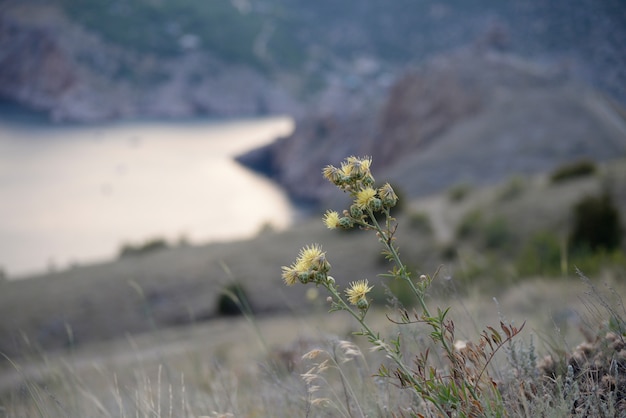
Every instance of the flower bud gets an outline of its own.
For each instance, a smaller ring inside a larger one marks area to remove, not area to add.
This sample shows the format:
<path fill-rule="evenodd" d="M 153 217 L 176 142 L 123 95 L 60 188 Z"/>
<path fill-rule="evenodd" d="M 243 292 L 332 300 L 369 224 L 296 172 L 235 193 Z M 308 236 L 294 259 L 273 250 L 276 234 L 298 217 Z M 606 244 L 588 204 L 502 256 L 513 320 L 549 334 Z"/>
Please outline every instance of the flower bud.
<path fill-rule="evenodd" d="M 363 213 L 362 209 L 356 204 L 354 204 L 350 206 L 350 216 L 355 219 L 359 219 L 362 217 Z"/>
<path fill-rule="evenodd" d="M 362 180 L 361 180 L 364 186 L 373 186 L 375 182 L 374 178 L 370 175 L 372 174 L 366 174 Z"/>
<path fill-rule="evenodd" d="M 377 212 L 382 210 L 383 206 L 383 205 L 382 201 L 378 198 L 372 198 L 369 203 L 369 206 L 372 211 Z"/>
<path fill-rule="evenodd" d="M 327 274 L 324 272 L 318 272 L 314 274 L 314 279 L 315 283 L 320 284 L 326 281 L 327 279 Z"/>
<path fill-rule="evenodd" d="M 352 219 L 348 217 L 343 217 L 339 219 L 339 224 L 341 228 L 346 229 L 351 229 L 354 225 L 354 223 Z"/>
<path fill-rule="evenodd" d="M 331 165 L 329 165 L 324 168 L 322 172 L 324 177 L 331 182 L 336 185 L 340 185 L 342 182 L 343 173 L 337 168 Z"/>
<path fill-rule="evenodd" d="M 311 277 L 311 273 L 307 271 L 308 272 L 301 272 L 298 274 L 298 278 L 302 284 L 306 284 L 310 281 Z"/>

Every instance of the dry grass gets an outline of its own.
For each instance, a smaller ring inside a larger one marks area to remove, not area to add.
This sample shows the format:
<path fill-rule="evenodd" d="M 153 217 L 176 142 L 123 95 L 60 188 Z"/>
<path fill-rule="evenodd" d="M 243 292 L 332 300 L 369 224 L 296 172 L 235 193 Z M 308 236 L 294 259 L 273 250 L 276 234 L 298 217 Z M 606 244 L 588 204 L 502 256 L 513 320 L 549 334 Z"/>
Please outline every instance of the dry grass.
<path fill-rule="evenodd" d="M 211 416 L 213 412 L 238 416 L 305 416 L 308 407 L 311 416 L 337 416 L 323 402 L 311 403 L 314 399 L 330 397 L 329 389 L 339 393 L 336 403 L 343 398 L 341 381 L 336 373 L 323 376 L 329 386 L 312 395 L 307 384 L 298 376 L 310 369 L 312 363 L 302 360 L 302 355 L 315 348 L 331 354 L 341 340 L 355 341 L 366 356 L 355 365 L 338 362 L 353 390 L 367 391 L 357 397 L 362 408 L 398 406 L 411 401 L 391 392 L 393 388 L 379 382 L 373 387 L 360 387 L 383 359 L 365 350 L 365 340 L 349 336 L 356 326 L 345 314 L 327 314 L 320 308 L 316 314 L 263 317 L 249 321 L 244 318 L 222 319 L 195 325 L 163 330 L 109 342 L 82 346 L 64 354 L 46 355 L 34 352 L 14 361 L 15 365 L 5 362 L 0 373 L 0 410 L 7 417 L 30 416 L 56 417 L 61 416 Z M 533 334 L 538 357 L 560 350 L 571 352 L 583 339 L 578 328 L 593 326 L 598 319 L 585 294 L 588 289 L 584 283 L 571 279 L 560 281 L 529 280 L 501 294 L 496 304 L 488 292 L 449 297 L 444 300 L 430 300 L 434 304 L 450 304 L 459 337 L 471 337 L 486 325 L 494 325 L 502 315 L 515 323 L 528 322 L 520 342 L 528 344 Z M 398 329 L 386 321 L 381 310 L 373 313 L 376 325 L 392 336 Z M 428 339 L 416 329 L 405 331 L 407 344 L 420 344 Z M 505 359 L 499 358 L 497 365 L 502 379 L 510 377 Z M 615 294 L 626 294 L 624 283 L 613 283 Z M 599 284 L 601 291 L 606 292 L 609 288 Z"/>
<path fill-rule="evenodd" d="M 313 242 L 323 243 L 333 265 L 333 275 L 342 284 L 362 277 L 381 288 L 377 275 L 389 268 L 378 255 L 378 242 L 359 232 L 329 234 L 318 220 L 305 222 L 283 233 L 265 232 L 252 241 L 184 247 L 149 255 L 65 271 L 16 282 L 0 283 L 0 349 L 11 361 L 0 360 L 0 416 L 104 416 L 258 416 L 387 416 L 411 401 L 388 385 L 377 381 L 374 387 L 362 386 L 364 376 L 374 373 L 381 359 L 365 349 L 364 342 L 350 335 L 357 325 L 344 314 L 326 314 L 325 294 L 307 298 L 304 287 L 285 288 L 281 284 L 279 266 L 290 260 L 303 245 Z M 435 306 L 451 306 L 450 317 L 455 321 L 458 338 L 470 338 L 486 326 L 497 324 L 501 316 L 518 325 L 527 322 L 519 343 L 529 345 L 532 334 L 537 357 L 550 353 L 571 353 L 583 338 L 579 329 L 594 329 L 603 318 L 585 294 L 589 288 L 577 278 L 525 278 L 505 287 L 477 278 L 475 283 L 463 281 L 465 265 L 458 261 L 447 263 L 427 302 Z M 437 211 L 440 217 L 434 226 L 439 238 L 449 236 L 465 212 L 478 208 L 492 216 L 501 215 L 524 231 L 555 224 L 578 195 L 599 191 L 609 178 L 622 213 L 626 213 L 625 164 L 621 162 L 603 169 L 602 175 L 558 186 L 550 186 L 540 179 L 528 180 L 521 195 L 501 201 L 501 186 L 474 191 L 458 205 L 443 206 L 441 197 L 429 206 L 417 201 L 409 210 Z M 299 376 L 315 365 L 301 360 L 303 354 L 316 348 L 332 354 L 345 339 L 361 346 L 364 359 L 338 363 L 323 394 L 314 392 Z M 433 273 L 440 262 L 440 244 L 407 229 L 398 235 L 404 258 L 419 272 Z M 234 281 L 244 285 L 256 314 L 254 320 L 217 318 L 215 305 L 221 288 Z M 623 271 L 611 270 L 593 279 L 599 290 L 613 296 L 626 294 Z M 376 327 L 393 336 L 399 330 L 387 322 L 382 312 L 372 312 Z M 417 330 L 402 329 L 411 344 L 421 344 L 428 339 Z M 504 357 L 494 363 L 502 379 L 510 378 L 510 368 Z M 401 227 L 408 223 L 409 213 L 398 217 Z M 331 408 L 316 399 L 332 399 L 336 407 Z M 493 275 L 506 275 L 506 269 L 498 269 Z M 345 400 L 348 384 L 353 394 Z M 468 249 L 477 244 L 469 239 Z"/>

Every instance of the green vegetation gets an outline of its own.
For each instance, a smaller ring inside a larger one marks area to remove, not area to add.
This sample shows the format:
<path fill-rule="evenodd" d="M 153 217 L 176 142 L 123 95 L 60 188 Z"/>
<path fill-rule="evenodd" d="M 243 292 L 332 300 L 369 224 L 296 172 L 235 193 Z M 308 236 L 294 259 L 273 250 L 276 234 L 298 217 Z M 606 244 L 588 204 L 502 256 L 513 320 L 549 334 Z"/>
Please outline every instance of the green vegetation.
<path fill-rule="evenodd" d="M 190 35 L 198 40 L 198 47 L 228 62 L 244 63 L 257 68 L 301 70 L 307 59 L 312 58 L 312 74 L 323 73 L 337 62 L 360 58 L 356 54 L 391 63 L 406 62 L 457 46 L 483 34 L 483 30 L 476 30 L 470 22 L 481 22 L 487 6 L 490 12 L 509 20 L 513 30 L 519 19 L 519 9 L 506 3 L 492 2 L 480 2 L 471 6 L 459 1 L 451 1 L 441 10 L 443 21 L 431 18 L 437 6 L 432 2 L 365 0 L 355 3 L 340 3 L 330 0 L 307 1 L 301 0 L 232 1 L 228 0 L 180 0 L 176 1 L 154 0 L 53 0 L 74 20 L 108 41 L 126 48 L 144 53 L 170 56 L 179 54 L 185 47 L 184 37 Z M 531 12 L 525 19 L 536 19 Z M 455 27 L 456 31 L 450 32 L 449 27 Z"/>
<path fill-rule="evenodd" d="M 199 0 L 161 1 L 136 0 L 130 1 L 90 0 L 78 2 L 67 0 L 57 0 L 71 18 L 100 35 L 105 40 L 137 52 L 166 56 L 176 56 L 187 50 L 199 49 L 210 53 L 228 63 L 243 64 L 262 70 L 274 67 L 297 68 L 302 64 L 305 56 L 302 47 L 292 35 L 293 24 L 285 19 L 282 7 L 277 3 L 267 3 L 261 8 L 255 4 L 240 11 L 231 0 L 213 0 L 209 2 Z M 267 44 L 268 56 L 255 50 L 255 46 L 264 32 L 268 34 Z M 129 68 L 118 70 L 119 77 L 132 77 L 134 70 Z"/>
<path fill-rule="evenodd" d="M 387 360 L 380 365 L 374 376 L 390 380 L 393 387 L 412 392 L 413 398 L 401 410 L 412 416 L 469 417 L 500 416 L 536 414 L 538 407 L 547 415 L 573 411 L 576 416 L 601 415 L 614 416 L 618 410 L 626 412 L 626 394 L 617 389 L 618 382 L 626 382 L 620 372 L 614 373 L 615 367 L 626 372 L 626 356 L 613 366 L 616 354 L 626 353 L 626 323 L 623 316 L 626 312 L 616 312 L 606 300 L 600 300 L 600 305 L 609 311 L 610 319 L 602 318 L 602 331 L 591 339 L 595 345 L 576 348 L 570 357 L 561 355 L 557 362 L 549 356 L 538 366 L 534 347 L 520 349 L 516 341 L 525 324 L 517 327 L 500 320 L 500 331 L 488 325 L 479 333 L 477 342 L 457 339 L 454 322 L 448 315 L 452 307 L 433 306 L 425 301 L 440 270 L 433 277 L 422 274 L 417 280 L 400 258 L 396 242 L 397 223 L 389 211 L 399 201 L 389 183 L 378 189 L 373 189 L 374 179 L 370 172 L 371 158 L 348 157 L 340 167 L 328 166 L 323 170 L 325 178 L 353 198 L 352 206 L 341 215 L 334 211 L 326 211 L 324 222 L 329 229 L 351 229 L 355 227 L 374 232 L 383 249 L 383 253 L 393 266 L 386 274 L 381 274 L 386 292 L 391 298 L 394 312 L 385 314 L 388 320 L 401 329 L 396 337 L 384 337 L 373 325 L 368 313 L 374 300 L 370 294 L 373 288 L 366 279 L 353 281 L 343 291 L 330 274 L 331 266 L 318 243 L 303 248 L 293 264 L 283 267 L 282 277 L 286 285 L 310 284 L 327 289 L 330 311 L 346 312 L 359 323 L 360 330 L 353 334 L 367 338 L 370 351 L 382 352 Z M 356 410 L 360 416 L 368 416 L 352 391 L 346 388 L 345 377 L 341 376 L 346 401 L 320 395 L 319 387 L 309 391 L 313 405 L 319 405 L 323 411 L 349 416 Z M 510 234 L 505 220 L 497 218 L 485 225 L 485 246 L 489 249 L 509 244 Z M 542 251 L 534 252 L 527 256 L 535 269 L 554 262 L 554 246 L 550 236 L 539 236 L 531 250 L 543 245 Z M 492 363 L 500 350 L 507 352 L 510 367 L 518 372 L 507 378 L 502 374 L 496 375 L 505 382 L 497 382 Z M 318 363 L 302 376 L 307 384 L 329 385 L 326 376 L 327 361 Z M 402 328 L 429 335 L 429 344 L 409 347 Z M 345 343 L 345 356 L 362 357 L 362 351 L 353 343 Z M 313 350 L 303 356 L 314 360 L 321 354 L 320 350 Z M 595 388 L 608 378 L 612 383 L 604 383 L 600 396 Z M 366 405 L 372 411 L 385 409 L 378 405 Z M 566 371 L 554 365 L 567 363 Z M 403 307 L 413 305 L 414 309 L 410 311 Z M 408 294 L 414 303 L 406 300 Z"/>
<path fill-rule="evenodd" d="M 461 347 L 457 341 L 454 322 L 448 316 L 450 307 L 431 307 L 425 301 L 435 276 L 422 275 L 415 280 L 399 255 L 399 249 L 394 241 L 397 225 L 389 210 L 398 203 L 398 197 L 388 182 L 377 190 L 372 187 L 375 182 L 370 170 L 371 158 L 348 157 L 339 168 L 328 166 L 323 170 L 325 178 L 353 198 L 353 202 L 342 218 L 336 211 L 327 211 L 323 221 L 329 229 L 351 229 L 357 226 L 374 232 L 383 249 L 383 253 L 393 266 L 389 272 L 380 276 L 392 282 L 402 282 L 417 307 L 412 313 L 402 307 L 388 317 L 391 323 L 406 327 L 423 327 L 430 336 L 432 347 L 420 349 L 407 356 L 403 338 L 383 338 L 367 317 L 372 301 L 367 294 L 373 289 L 366 280 L 353 281 L 343 292 L 329 273 L 331 266 L 320 246 L 315 244 L 302 249 L 295 263 L 284 267 L 282 276 L 288 287 L 300 283 L 325 288 L 329 294 L 330 310 L 348 312 L 360 325 L 361 330 L 354 334 L 366 337 L 373 351 L 383 352 L 390 361 L 379 367 L 376 376 L 390 380 L 394 386 L 411 391 L 415 398 L 407 412 L 414 416 L 430 411 L 437 416 L 501 416 L 506 413 L 506 407 L 489 369 L 491 361 L 499 350 L 508 345 L 521 331 L 524 326 L 518 327 L 500 322 L 500 332 L 492 327 L 485 328 L 479 335 L 476 343 L 464 342 Z M 328 405 L 330 409 L 345 410 L 352 416 L 350 401 L 344 405 Z M 314 396 L 313 402 L 326 403 L 330 399 Z M 378 221 L 374 213 L 383 214 L 383 222 Z M 429 356 L 431 349 L 437 352 L 435 358 Z M 316 373 L 324 372 L 320 366 Z"/>
<path fill-rule="evenodd" d="M 217 304 L 217 312 L 218 316 L 229 316 L 240 315 L 245 313 L 249 313 L 249 299 L 243 285 L 239 283 L 233 283 L 224 287 L 224 288 L 219 294 Z"/>
<path fill-rule="evenodd" d="M 169 245 L 165 239 L 159 238 L 155 238 L 149 240 L 142 244 L 133 245 L 127 243 L 122 246 L 119 252 L 119 258 L 134 257 L 140 256 L 164 250 L 169 248 Z"/>
<path fill-rule="evenodd" d="M 575 267 L 590 274 L 597 274 L 607 268 L 626 268 L 626 257 L 620 246 L 623 232 L 619 211 L 608 192 L 604 191 L 600 197 L 588 196 L 583 198 L 572 206 L 570 233 L 568 237 L 547 231 L 539 231 L 526 240 L 516 258 L 516 270 L 521 277 L 536 275 L 546 277 L 565 276 L 573 274 Z"/>
<path fill-rule="evenodd" d="M 512 200 L 522 195 L 524 191 L 527 186 L 525 180 L 519 176 L 515 176 L 510 178 L 500 190 L 498 193 L 498 199 L 500 202 L 504 202 Z"/>
<path fill-rule="evenodd" d="M 466 213 L 463 217 L 459 223 L 456 228 L 456 237 L 461 240 L 474 236 L 481 231 L 481 226 L 483 222 L 483 214 L 480 210 L 476 209 Z"/>
<path fill-rule="evenodd" d="M 448 197 L 451 202 L 458 203 L 464 200 L 471 193 L 472 189 L 471 185 L 465 183 L 461 183 L 450 188 L 448 192 Z"/>
<path fill-rule="evenodd" d="M 596 164 L 592 161 L 586 160 L 577 161 L 565 164 L 555 169 L 551 174 L 550 178 L 553 183 L 556 183 L 580 177 L 593 175 L 597 170 Z"/>
<path fill-rule="evenodd" d="M 573 209 L 573 224 L 572 231 L 569 238 L 570 246 L 577 250 L 581 250 L 588 249 L 594 252 L 601 250 L 612 251 L 618 249 L 621 244 L 623 229 L 619 211 L 615 205 L 611 195 L 605 191 L 600 197 L 588 197 L 584 198 L 575 205 Z"/>
<path fill-rule="evenodd" d="M 566 273 L 565 259 L 566 255 L 562 239 L 552 233 L 546 232 L 538 232 L 527 241 L 519 253 L 516 260 L 516 268 L 520 276 L 524 277 L 536 275 L 536 276 L 551 277 L 562 275 Z"/>
<path fill-rule="evenodd" d="M 424 235 L 428 236 L 432 236 L 433 232 L 433 229 L 430 218 L 428 214 L 424 212 L 418 211 L 409 214 L 409 227 Z"/>

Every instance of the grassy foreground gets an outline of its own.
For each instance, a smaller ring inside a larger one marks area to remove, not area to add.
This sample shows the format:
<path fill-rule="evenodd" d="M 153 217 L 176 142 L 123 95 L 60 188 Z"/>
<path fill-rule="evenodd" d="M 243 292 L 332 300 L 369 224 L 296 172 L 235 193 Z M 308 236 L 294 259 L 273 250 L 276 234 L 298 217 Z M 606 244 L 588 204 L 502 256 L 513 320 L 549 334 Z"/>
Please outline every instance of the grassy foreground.
<path fill-rule="evenodd" d="M 307 416 L 342 416 L 333 409 L 313 408 L 307 386 L 300 376 L 311 368 L 311 362 L 301 357 L 315 348 L 333 352 L 341 341 L 351 341 L 361 347 L 364 359 L 354 358 L 340 364 L 349 385 L 359 391 L 358 400 L 368 416 L 390 416 L 412 400 L 380 381 L 375 386 L 366 384 L 382 360 L 379 355 L 367 351 L 364 340 L 350 336 L 356 325 L 347 315 L 330 315 L 321 307 L 317 312 L 304 315 L 279 315 L 248 320 L 244 318 L 221 319 L 194 325 L 168 329 L 105 343 L 86 345 L 62 354 L 50 355 L 32 352 L 12 364 L 4 363 L 0 375 L 0 417 L 63 417 L 67 416 L 114 417 L 190 417 L 207 416 L 290 417 Z M 517 343 L 528 350 L 532 341 L 537 362 L 546 355 L 564 356 L 585 340 L 580 328 L 590 333 L 606 314 L 583 282 L 569 279 L 548 280 L 535 279 L 510 288 L 495 301 L 486 294 L 451 295 L 447 298 L 433 303 L 449 303 L 461 337 L 468 338 L 500 316 L 520 324 L 526 320 L 525 330 Z M 504 379 L 513 378 L 515 371 L 504 356 L 497 361 L 498 374 Z M 626 285 L 613 283 L 610 287 L 600 287 L 602 295 L 626 295 Z M 383 311 L 375 310 L 375 320 L 391 336 L 399 329 L 388 324 Z M 341 378 L 331 373 L 325 382 L 342 397 Z M 545 416 L 569 416 L 566 407 Z M 425 341 L 425 335 L 412 335 L 416 343 Z M 543 408 L 552 408 L 547 401 Z"/>
<path fill-rule="evenodd" d="M 3 331 L 8 335 L 10 313 L 22 331 L 19 351 L 2 361 L 0 375 L 0 416 L 17 416 L 261 416 L 438 416 L 438 411 L 429 409 L 409 388 L 399 389 L 391 379 L 373 378 L 381 364 L 388 364 L 383 352 L 370 350 L 366 338 L 351 335 L 360 328 L 345 312 L 326 313 L 330 306 L 320 288 L 290 293 L 291 288 L 283 292 L 278 279 L 262 285 L 258 277 L 273 277 L 259 268 L 243 273 L 233 253 L 223 252 L 221 262 L 224 284 L 234 277 L 245 284 L 253 306 L 260 314 L 280 305 L 287 306 L 274 314 L 214 319 L 208 322 L 186 319 L 187 325 L 167 328 L 168 310 L 159 311 L 149 277 L 120 280 L 133 295 L 126 312 L 117 305 L 109 309 L 109 322 L 102 318 L 82 324 L 94 334 L 85 333 L 77 321 L 61 323 L 58 340 L 37 339 L 38 312 L 53 312 L 43 294 L 37 304 L 19 304 L 19 289 L 29 289 L 34 294 L 45 278 L 35 279 L 21 286 L 3 285 L 3 305 Z M 440 241 L 440 247 L 409 245 L 405 253 L 413 261 L 449 254 L 450 237 L 455 241 L 457 257 L 448 262 L 425 297 L 428 307 L 448 306 L 456 328 L 455 351 L 486 328 L 502 321 L 525 326 L 523 332 L 504 346 L 488 363 L 490 375 L 508 409 L 486 413 L 495 416 L 623 416 L 626 355 L 623 324 L 626 312 L 620 295 L 626 294 L 623 268 L 600 269 L 591 281 L 572 274 L 516 277 L 515 264 L 505 257 L 510 248 L 491 249 L 481 233 L 458 236 L 458 228 L 436 226 L 437 222 L 454 218 L 455 212 L 442 212 L 440 221 L 433 220 L 431 241 Z M 341 234 L 324 247 L 333 259 L 333 273 L 341 286 L 364 276 L 354 265 L 367 269 L 367 278 L 378 287 L 373 275 L 389 266 L 376 255 L 376 245 L 355 248 L 355 243 L 368 241 L 361 231 Z M 396 325 L 386 317 L 394 312 L 368 303 L 368 322 L 384 338 L 400 338 L 406 359 L 431 347 L 437 369 L 446 372 L 446 360 L 424 328 Z M 310 241 L 327 242 L 327 232 L 306 223 L 280 238 L 292 237 L 289 250 L 268 247 L 274 235 L 259 236 L 259 252 L 247 254 L 279 275 L 278 267 L 294 255 L 294 249 Z M 82 276 L 93 278 L 84 284 L 70 278 L 74 271 L 47 278 L 58 284 L 66 283 L 66 307 L 85 314 L 79 303 L 90 290 L 114 288 L 115 275 L 102 273 L 100 281 L 94 280 L 106 265 L 83 269 Z M 133 311 L 141 311 L 154 331 L 103 342 L 96 336 L 118 319 L 117 327 L 132 330 Z M 164 272 L 177 251 L 115 263 L 117 269 L 149 265 Z M 427 235 L 420 217 L 410 213 L 399 222 L 416 222 L 420 235 Z M 472 247 L 483 254 L 480 266 L 466 264 Z M 457 226 L 469 211 L 460 210 L 468 201 L 456 206 Z M 435 265 L 416 266 L 417 271 L 434 271 Z M 502 205 L 502 217 L 510 210 L 515 218 L 519 213 Z M 458 410 L 451 416 L 479 416 Z M 479 202 L 490 202 L 484 194 L 475 193 Z M 503 262 L 489 262 L 490 251 Z M 178 256 L 200 249 L 179 249 Z M 597 383 L 588 373 L 603 374 Z M 357 255 L 365 254 L 374 261 L 366 262 Z M 403 246 L 412 239 L 398 236 Z M 60 301 L 48 293 L 49 304 Z M 550 189 L 550 196 L 567 193 Z M 390 289 L 401 296 L 407 289 Z M 609 365 L 606 370 L 588 361 Z M 199 299 L 210 293 L 204 287 Z M 190 286 L 188 296 L 199 290 Z M 168 283 L 163 274 L 160 283 Z M 212 283 L 214 293 L 220 287 Z"/>

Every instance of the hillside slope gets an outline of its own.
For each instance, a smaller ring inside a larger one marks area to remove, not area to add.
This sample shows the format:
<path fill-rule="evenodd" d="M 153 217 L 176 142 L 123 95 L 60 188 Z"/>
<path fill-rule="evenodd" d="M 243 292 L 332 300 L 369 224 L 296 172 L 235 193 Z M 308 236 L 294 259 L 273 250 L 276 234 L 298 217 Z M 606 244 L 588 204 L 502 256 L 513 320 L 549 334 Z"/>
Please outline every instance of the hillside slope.
<path fill-rule="evenodd" d="M 466 2 L 455 0 L 396 1 L 376 0 L 342 3 L 334 1 L 274 0 L 254 1 L 244 0 L 180 1 L 112 0 L 4 0 L 0 7 L 0 97 L 49 114 L 53 120 L 86 122 L 116 118 L 145 117 L 235 116 L 274 113 L 302 114 L 301 105 L 336 112 L 367 100 L 367 94 L 380 94 L 405 66 L 422 62 L 445 51 L 469 45 L 507 52 L 545 63 L 561 63 L 582 82 L 594 86 L 620 102 L 626 102 L 626 57 L 622 51 L 626 37 L 625 6 L 620 0 L 582 0 L 577 2 L 528 0 Z"/>
<path fill-rule="evenodd" d="M 401 191 L 412 197 L 427 195 L 459 183 L 490 184 L 514 175 L 546 172 L 567 161 L 583 158 L 604 161 L 626 155 L 626 111 L 604 95 L 573 80 L 557 68 L 541 66 L 515 56 L 469 48 L 437 57 L 426 64 L 408 72 L 393 85 L 388 96 L 373 98 L 362 108 L 345 114 L 321 113 L 300 121 L 292 135 L 266 147 L 243 155 L 238 159 L 242 163 L 265 172 L 285 187 L 296 200 L 317 204 L 332 196 L 332 188 L 320 178 L 309 175 L 327 164 L 336 164 L 348 154 L 373 156 L 375 169 L 398 185 Z"/>
<path fill-rule="evenodd" d="M 306 286 L 285 287 L 280 277 L 280 267 L 292 263 L 301 247 L 315 243 L 322 245 L 332 266 L 332 275 L 342 287 L 357 279 L 368 278 L 376 287 L 377 297 L 384 300 L 382 281 L 377 275 L 388 271 L 389 265 L 380 254 L 380 246 L 373 234 L 362 230 L 345 233 L 326 230 L 319 216 L 299 223 L 289 230 L 278 233 L 266 232 L 249 241 L 210 244 L 196 247 L 181 247 L 89 266 L 84 266 L 21 280 L 0 282 L 0 351 L 12 357 L 37 349 L 55 350 L 173 326 L 217 318 L 219 293 L 234 282 L 242 285 L 256 314 L 292 312 L 312 309 L 323 301 L 306 299 Z M 463 254 L 470 254 L 473 264 L 489 258 L 493 249 L 483 249 L 484 231 L 479 230 L 472 239 L 457 241 L 455 247 L 460 256 L 452 261 L 445 253 L 467 213 L 478 211 L 484 214 L 484 220 L 501 219 L 505 221 L 514 246 L 520 246 L 537 231 L 564 231 L 574 203 L 584 196 L 598 194 L 610 183 L 622 220 L 626 221 L 626 159 L 601 166 L 597 175 L 551 185 L 543 175 L 525 180 L 524 187 L 512 198 L 502 199 L 502 190 L 507 188 L 507 183 L 472 191 L 461 203 L 452 203 L 446 193 L 406 203 L 404 212 L 398 215 L 398 241 L 403 259 L 415 272 L 433 274 L 443 262 L 448 277 L 458 285 L 469 272 Z M 511 257 L 498 251 L 496 268 L 485 268 L 476 279 L 477 286 L 484 279 L 502 283 L 520 279 L 515 271 L 510 269 Z M 426 213 L 435 230 L 432 235 L 413 225 L 415 215 Z M 504 291 L 504 286 L 491 286 L 491 292 Z M 626 227 L 623 232 L 626 245 Z"/>

